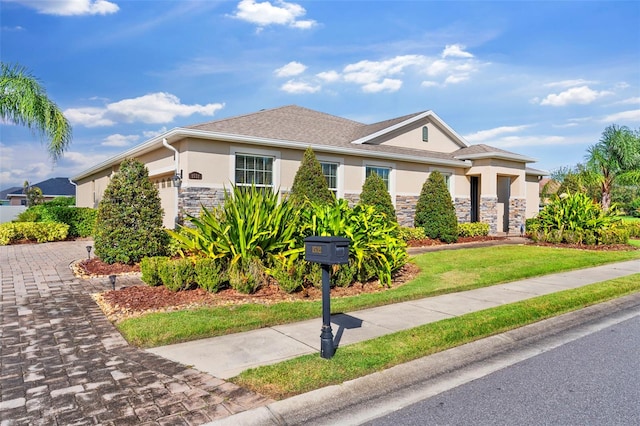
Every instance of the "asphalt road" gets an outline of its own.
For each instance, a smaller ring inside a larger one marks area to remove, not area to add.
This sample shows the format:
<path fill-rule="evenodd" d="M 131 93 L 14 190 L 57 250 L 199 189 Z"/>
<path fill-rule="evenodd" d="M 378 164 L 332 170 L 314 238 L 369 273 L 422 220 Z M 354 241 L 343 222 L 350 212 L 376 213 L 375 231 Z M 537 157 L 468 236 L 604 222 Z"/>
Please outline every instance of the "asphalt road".
<path fill-rule="evenodd" d="M 371 421 L 364 424 L 377 426 L 394 425 L 609 425 L 640 425 L 640 311 L 635 316 L 519 362 Z"/>

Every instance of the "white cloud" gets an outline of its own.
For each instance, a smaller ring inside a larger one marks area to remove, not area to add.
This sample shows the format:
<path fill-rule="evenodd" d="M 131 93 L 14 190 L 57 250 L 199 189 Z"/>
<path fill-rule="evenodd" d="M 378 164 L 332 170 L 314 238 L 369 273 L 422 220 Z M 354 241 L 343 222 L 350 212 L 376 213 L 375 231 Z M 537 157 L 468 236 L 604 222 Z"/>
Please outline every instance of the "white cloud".
<path fill-rule="evenodd" d="M 3 31 L 10 32 L 14 32 L 23 31 L 25 28 L 21 26 L 16 26 L 12 27 L 6 26 L 2 26 L 1 29 Z"/>
<path fill-rule="evenodd" d="M 563 106 L 571 104 L 589 104 L 602 97 L 613 94 L 611 91 L 596 91 L 591 89 L 587 86 L 581 86 L 579 87 L 574 87 L 558 94 L 550 94 L 540 102 L 540 105 Z"/>
<path fill-rule="evenodd" d="M 129 145 L 138 141 L 140 137 L 137 135 L 130 135 L 114 134 L 107 137 L 100 145 L 106 146 L 117 147 L 124 147 Z"/>
<path fill-rule="evenodd" d="M 276 76 L 281 77 L 290 77 L 298 75 L 303 73 L 308 67 L 301 63 L 300 62 L 292 61 L 282 67 L 275 70 Z"/>
<path fill-rule="evenodd" d="M 442 53 L 443 58 L 451 57 L 460 58 L 472 58 L 475 56 L 468 52 L 464 51 L 465 46 L 458 44 L 452 45 L 446 45 L 446 46 Z"/>
<path fill-rule="evenodd" d="M 95 127 L 110 126 L 116 123 L 112 120 L 105 117 L 106 109 L 95 107 L 87 107 L 85 108 L 71 108 L 64 111 L 65 116 L 73 125 L 82 125 L 86 127 Z"/>
<path fill-rule="evenodd" d="M 614 105 L 631 105 L 640 104 L 640 97 L 633 97 L 631 98 L 625 99 L 614 103 Z"/>
<path fill-rule="evenodd" d="M 512 133 L 519 132 L 528 128 L 532 126 L 529 125 L 522 125 L 518 126 L 503 126 L 491 129 L 479 131 L 465 136 L 464 137 L 466 140 L 472 143 L 480 143 L 488 140 L 492 140 L 501 135 L 507 133 Z"/>
<path fill-rule="evenodd" d="M 148 94 L 137 98 L 127 99 L 107 104 L 104 108 L 92 107 L 66 109 L 64 113 L 71 123 L 89 127 L 110 126 L 120 122 L 169 123 L 179 116 L 186 117 L 195 114 L 212 116 L 225 105 L 221 103 L 215 103 L 203 105 L 197 104 L 190 105 L 182 104 L 179 98 L 174 95 L 162 92 Z"/>
<path fill-rule="evenodd" d="M 105 0 L 7 0 L 14 2 L 19 3 L 36 10 L 40 13 L 45 14 L 63 16 L 86 15 L 105 15 L 115 13 L 119 10 L 119 6 L 115 3 Z"/>
<path fill-rule="evenodd" d="M 382 82 L 374 82 L 366 84 L 361 89 L 366 93 L 375 93 L 385 91 L 390 92 L 394 92 L 400 89 L 403 84 L 401 80 L 385 78 Z"/>
<path fill-rule="evenodd" d="M 459 74 L 455 75 L 451 75 L 446 78 L 444 82 L 445 85 L 451 84 L 455 84 L 463 82 L 469 80 L 469 74 Z"/>
<path fill-rule="evenodd" d="M 316 74 L 317 77 L 324 81 L 329 83 L 338 81 L 341 77 L 339 73 L 333 70 L 323 72 Z"/>
<path fill-rule="evenodd" d="M 533 135 L 529 136 L 510 136 L 502 138 L 492 143 L 495 147 L 508 148 L 527 146 L 563 145 L 575 144 L 585 142 L 579 138 L 571 139 L 561 136 L 540 136 Z"/>
<path fill-rule="evenodd" d="M 283 25 L 301 29 L 309 29 L 318 24 L 313 20 L 297 20 L 306 14 L 306 10 L 298 4 L 286 2 L 281 0 L 275 0 L 273 4 L 270 1 L 258 2 L 254 0 L 243 0 L 238 3 L 237 8 L 233 17 L 255 24 L 260 28 L 270 25 Z"/>
<path fill-rule="evenodd" d="M 421 87 L 435 87 L 439 86 L 439 83 L 434 81 L 424 81 L 421 83 Z"/>
<path fill-rule="evenodd" d="M 545 84 L 544 87 L 551 87 L 549 88 L 555 87 L 568 88 L 578 86 L 582 86 L 590 84 L 597 84 L 597 81 L 592 81 L 581 79 L 575 79 L 573 80 L 564 80 Z"/>
<path fill-rule="evenodd" d="M 290 80 L 281 86 L 281 90 L 282 90 L 288 93 L 295 94 L 301 94 L 314 93 L 318 92 L 321 88 L 320 86 L 315 86 L 308 83 L 298 81 Z"/>
<path fill-rule="evenodd" d="M 343 77 L 345 81 L 361 85 L 363 90 L 368 93 L 373 93 L 383 91 L 396 91 L 401 87 L 402 81 L 398 79 L 391 79 L 388 77 L 400 75 L 408 67 L 424 64 L 424 56 L 418 55 L 406 55 L 402 56 L 397 56 L 388 60 L 380 61 L 373 61 L 365 60 L 345 66 L 343 72 Z"/>
<path fill-rule="evenodd" d="M 612 114 L 604 117 L 599 121 L 604 122 L 640 122 L 640 109 L 635 110 L 631 110 Z"/>
<path fill-rule="evenodd" d="M 157 130 L 145 131 L 143 131 L 143 135 L 144 137 L 149 139 L 164 133 L 167 132 L 167 128 L 168 127 L 164 126 Z"/>

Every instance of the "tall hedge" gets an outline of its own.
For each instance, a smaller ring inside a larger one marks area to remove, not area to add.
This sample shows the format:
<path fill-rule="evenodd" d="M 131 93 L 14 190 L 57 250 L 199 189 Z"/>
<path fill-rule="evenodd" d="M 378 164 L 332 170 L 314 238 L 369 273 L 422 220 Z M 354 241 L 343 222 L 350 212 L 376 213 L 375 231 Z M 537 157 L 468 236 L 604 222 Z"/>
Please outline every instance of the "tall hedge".
<path fill-rule="evenodd" d="M 153 185 L 149 179 L 147 168 L 140 162 L 134 159 L 125 159 L 121 164 L 118 172 L 114 175 L 105 191 L 103 199 L 99 202 L 95 236 L 95 251 L 97 256 L 106 263 L 123 263 L 132 264 L 140 261 L 142 257 L 164 255 L 169 239 L 168 234 L 164 231 L 162 219 L 163 212 L 158 191 Z"/>
<path fill-rule="evenodd" d="M 333 203 L 335 198 L 333 193 L 329 189 L 325 176 L 323 174 L 321 165 L 317 159 L 311 147 L 308 147 L 305 151 L 302 161 L 295 175 L 293 184 L 291 190 L 290 201 L 298 205 L 303 204 L 306 200 L 325 205 Z"/>
<path fill-rule="evenodd" d="M 365 179 L 360 196 L 360 203 L 364 205 L 370 205 L 375 207 L 379 211 L 384 213 L 391 222 L 397 222 L 395 211 L 391 198 L 384 181 L 377 173 L 372 173 Z"/>
<path fill-rule="evenodd" d="M 433 171 L 423 185 L 417 205 L 414 219 L 415 227 L 420 227 L 424 228 L 427 237 L 449 243 L 456 242 L 458 237 L 458 228 L 457 219 L 454 206 L 443 176 L 439 171 Z"/>

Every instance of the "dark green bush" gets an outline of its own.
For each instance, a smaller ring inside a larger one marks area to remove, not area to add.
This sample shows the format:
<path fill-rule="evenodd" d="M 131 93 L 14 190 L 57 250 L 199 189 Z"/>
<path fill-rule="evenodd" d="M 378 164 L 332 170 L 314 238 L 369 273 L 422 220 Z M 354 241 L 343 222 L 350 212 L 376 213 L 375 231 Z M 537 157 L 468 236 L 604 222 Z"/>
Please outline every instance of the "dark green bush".
<path fill-rule="evenodd" d="M 152 257 L 146 257 L 140 260 L 141 280 L 150 286 L 159 286 L 163 284 L 162 280 L 160 276 L 159 271 L 162 265 L 169 262 L 169 258 L 165 256 L 156 256 Z"/>
<path fill-rule="evenodd" d="M 457 241 L 458 235 L 458 224 L 454 206 L 443 176 L 439 171 L 433 171 L 423 185 L 416 209 L 414 220 L 415 226 L 424 228 L 427 237 L 440 240 L 447 243 L 452 243 Z"/>
<path fill-rule="evenodd" d="M 182 259 L 170 260 L 168 262 L 160 263 L 158 267 L 158 274 L 163 284 L 170 290 L 174 292 L 191 288 L 194 285 L 196 277 L 195 269 L 193 261 L 189 258 L 180 258 Z"/>
<path fill-rule="evenodd" d="M 206 291 L 214 293 L 218 292 L 228 280 L 225 261 L 221 259 L 203 258 L 199 258 L 195 260 L 195 279 L 198 286 Z"/>
<path fill-rule="evenodd" d="M 158 191 L 149 180 L 147 168 L 140 162 L 134 159 L 124 159 L 120 166 L 120 170 L 114 175 L 106 189 L 98 208 L 95 237 L 95 247 L 96 255 L 105 262 L 111 264 L 117 262 L 131 264 L 138 262 L 144 257 L 161 255 L 165 254 L 169 238 L 162 226 L 162 218 L 163 212 Z"/>
<path fill-rule="evenodd" d="M 51 222 L 63 223 L 69 225 L 69 229 L 68 236 L 73 238 L 78 237 L 87 237 L 93 235 L 97 213 L 96 209 L 86 208 L 82 208 L 66 205 L 73 198 L 63 197 L 59 197 L 51 201 L 30 207 L 19 215 L 15 221 L 18 222 Z M 57 203 L 53 201 L 60 199 Z"/>
<path fill-rule="evenodd" d="M 334 194 L 329 190 L 327 182 L 322 170 L 321 165 L 318 161 L 312 149 L 309 146 L 305 151 L 302 161 L 296 173 L 291 190 L 290 199 L 294 204 L 299 205 L 303 204 L 307 200 L 321 204 L 327 204 L 332 203 L 335 198 Z"/>
<path fill-rule="evenodd" d="M 397 222 L 395 211 L 391 198 L 384 181 L 377 173 L 371 173 L 365 180 L 361 191 L 359 203 L 363 205 L 375 206 L 376 210 L 385 214 L 389 221 L 393 222 Z"/>

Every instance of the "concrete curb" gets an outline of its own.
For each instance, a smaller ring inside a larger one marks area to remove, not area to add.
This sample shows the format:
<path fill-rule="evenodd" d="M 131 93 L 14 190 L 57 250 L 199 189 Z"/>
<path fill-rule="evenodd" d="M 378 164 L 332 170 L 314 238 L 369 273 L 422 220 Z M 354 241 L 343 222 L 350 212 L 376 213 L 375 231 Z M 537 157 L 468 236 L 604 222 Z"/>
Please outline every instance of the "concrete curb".
<path fill-rule="evenodd" d="M 392 393 L 432 381 L 440 376 L 466 367 L 503 353 L 525 347 L 586 323 L 593 322 L 615 313 L 640 307 L 640 292 L 545 320 L 500 334 L 454 348 L 338 385 L 333 385 L 241 413 L 210 423 L 212 425 L 291 425 L 320 423 L 337 412 L 380 398 L 387 398 Z"/>

